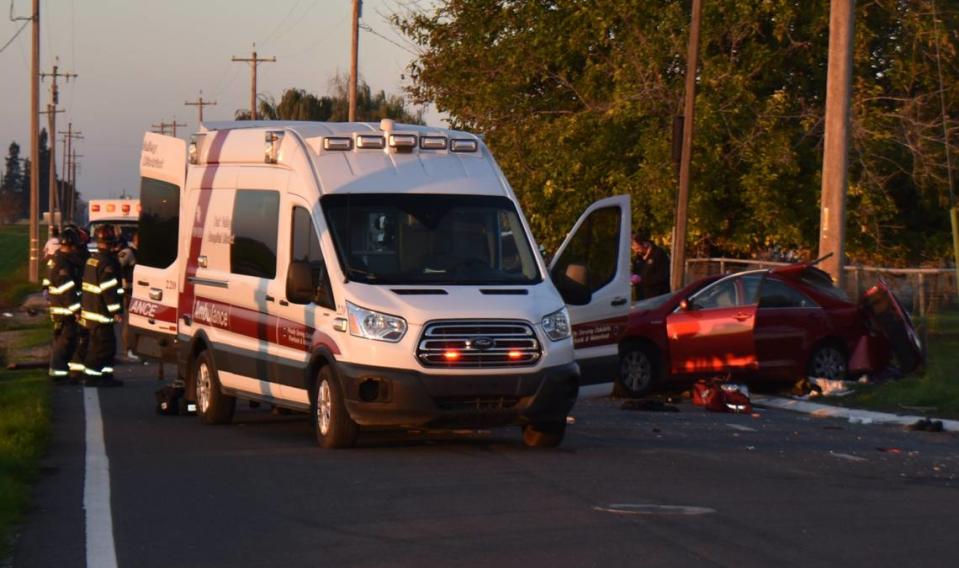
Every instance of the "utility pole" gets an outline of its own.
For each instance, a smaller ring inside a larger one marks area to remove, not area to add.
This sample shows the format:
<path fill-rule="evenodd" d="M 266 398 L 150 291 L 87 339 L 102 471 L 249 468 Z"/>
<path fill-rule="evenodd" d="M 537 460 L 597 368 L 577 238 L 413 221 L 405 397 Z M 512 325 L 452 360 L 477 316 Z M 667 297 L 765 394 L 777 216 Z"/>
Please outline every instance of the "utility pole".
<path fill-rule="evenodd" d="M 251 71 L 251 95 L 250 100 L 251 120 L 257 120 L 256 102 L 257 98 L 257 68 L 260 63 L 269 62 L 276 62 L 276 57 L 264 58 L 258 57 L 254 42 L 253 49 L 252 58 L 244 58 L 232 57 L 232 62 L 246 62 L 250 63 Z"/>
<path fill-rule="evenodd" d="M 685 272 L 685 255 L 687 231 L 691 157 L 692 151 L 696 85 L 702 4 L 702 0 L 693 0 L 691 18 L 689 42 L 688 46 L 682 144 L 682 153 L 680 161 L 676 216 L 671 259 L 671 289 L 675 291 L 683 287 Z"/>
<path fill-rule="evenodd" d="M 76 190 L 77 176 L 77 167 L 78 163 L 76 159 L 84 156 L 76 153 L 75 147 L 72 151 L 70 163 L 70 184 L 73 189 L 70 205 L 71 211 L 71 219 L 77 219 L 77 197 L 80 193 Z"/>
<path fill-rule="evenodd" d="M 216 101 L 212 101 L 204 100 L 201 90 L 199 97 L 196 101 L 184 101 L 186 106 L 198 106 L 198 122 L 201 123 L 203 122 L 203 110 L 204 106 L 214 106 L 218 103 Z"/>
<path fill-rule="evenodd" d="M 951 157 L 951 149 L 949 137 L 947 108 L 944 83 L 941 64 L 939 25 L 936 2 L 932 2 L 933 10 L 934 27 L 936 38 L 936 55 L 940 97 L 940 105 L 943 134 L 943 140 L 947 173 L 947 177 L 951 227 L 952 231 L 954 250 L 954 258 L 957 281 L 959 283 L 959 209 L 956 202 L 954 190 L 954 181 Z"/>
<path fill-rule="evenodd" d="M 819 244 L 819 256 L 833 255 L 822 262 L 822 269 L 828 273 L 841 289 L 844 285 L 846 200 L 848 181 L 847 163 L 848 157 L 851 86 L 853 56 L 855 0 L 831 0 L 825 124 L 824 149 L 822 173 L 820 239 Z"/>
<path fill-rule="evenodd" d="M 166 135 L 169 127 L 173 137 L 177 137 L 177 127 L 183 127 L 188 126 L 184 123 L 177 123 L 176 118 L 171 122 L 166 122 L 162 121 L 157 124 L 152 124 L 151 127 L 158 130 L 154 130 L 154 132 L 164 135 Z"/>
<path fill-rule="evenodd" d="M 348 119 L 350 123 L 356 121 L 358 61 L 359 21 L 361 17 L 362 7 L 362 0 L 353 0 L 352 23 L 352 33 L 351 56 L 349 87 L 349 104 Z"/>
<path fill-rule="evenodd" d="M 59 102 L 58 78 L 62 77 L 68 82 L 78 76 L 73 73 L 59 73 L 58 58 L 57 57 L 51 73 L 40 73 L 41 80 L 50 76 L 51 80 L 50 100 L 47 109 L 49 124 L 50 155 L 49 166 L 49 222 L 48 227 L 51 232 L 56 221 L 57 201 L 58 193 L 56 171 L 56 114 L 64 111 L 55 109 Z"/>
<path fill-rule="evenodd" d="M 33 0 L 31 16 L 27 19 L 32 20 L 32 49 L 30 79 L 30 205 L 29 232 L 29 257 L 28 274 L 29 280 L 33 283 L 39 282 L 39 145 L 39 75 L 40 65 L 39 61 L 40 45 L 40 7 L 39 0 Z"/>
<path fill-rule="evenodd" d="M 64 160 L 62 180 L 63 188 L 61 202 L 61 213 L 65 220 L 73 221 L 75 217 L 74 212 L 73 204 L 75 200 L 75 187 L 68 181 L 72 170 L 71 158 L 72 159 L 73 140 L 83 140 L 82 132 L 72 130 L 72 122 L 69 122 L 67 132 L 59 131 L 64 137 Z"/>

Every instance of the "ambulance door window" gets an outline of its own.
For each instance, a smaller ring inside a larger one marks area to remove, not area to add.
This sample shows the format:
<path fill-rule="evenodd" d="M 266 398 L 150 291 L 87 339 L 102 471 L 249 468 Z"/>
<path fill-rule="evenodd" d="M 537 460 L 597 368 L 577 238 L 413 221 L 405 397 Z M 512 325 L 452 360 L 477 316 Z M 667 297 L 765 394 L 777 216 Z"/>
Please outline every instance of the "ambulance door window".
<path fill-rule="evenodd" d="M 237 190 L 234 204 L 233 219 L 233 241 L 230 252 L 231 273 L 271 279 L 275 278 L 277 263 L 277 244 L 279 209 L 279 192 L 263 190 Z"/>
<path fill-rule="evenodd" d="M 299 261 L 306 262 L 310 265 L 313 278 L 313 288 L 316 289 L 322 285 L 323 294 L 317 298 L 317 305 L 331 309 L 335 309 L 334 301 L 329 277 L 322 254 L 317 234 L 312 219 L 308 210 L 302 207 L 294 207 L 292 215 L 291 232 L 291 261 Z"/>

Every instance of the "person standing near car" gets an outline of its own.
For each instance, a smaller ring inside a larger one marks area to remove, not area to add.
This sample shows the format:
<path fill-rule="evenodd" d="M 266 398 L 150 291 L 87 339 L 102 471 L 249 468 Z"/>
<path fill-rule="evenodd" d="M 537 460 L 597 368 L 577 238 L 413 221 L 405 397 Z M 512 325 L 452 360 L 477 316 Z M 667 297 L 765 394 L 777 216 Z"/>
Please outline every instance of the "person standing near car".
<path fill-rule="evenodd" d="M 75 370 L 72 361 L 77 344 L 78 334 L 77 317 L 81 307 L 80 298 L 81 265 L 76 262 L 75 251 L 80 245 L 79 233 L 66 227 L 59 239 L 59 248 L 47 262 L 47 276 L 44 280 L 50 303 L 49 311 L 53 326 L 53 343 L 51 351 L 49 374 L 56 383 L 66 383 L 71 370 Z"/>
<path fill-rule="evenodd" d="M 636 256 L 634 263 L 634 271 L 631 281 L 637 293 L 637 301 L 668 293 L 670 289 L 669 256 L 663 249 L 652 242 L 648 233 L 639 229 L 633 236 L 631 246 L 633 252 Z"/>
<path fill-rule="evenodd" d="M 114 251 L 116 236 L 112 226 L 104 225 L 96 229 L 97 250 L 86 262 L 83 275 L 82 292 L 81 322 L 89 333 L 89 341 L 84 362 L 85 386 L 101 386 L 105 387 L 122 386 L 122 382 L 113 377 L 113 367 L 116 350 L 115 323 L 121 320 L 122 304 L 121 270 Z"/>

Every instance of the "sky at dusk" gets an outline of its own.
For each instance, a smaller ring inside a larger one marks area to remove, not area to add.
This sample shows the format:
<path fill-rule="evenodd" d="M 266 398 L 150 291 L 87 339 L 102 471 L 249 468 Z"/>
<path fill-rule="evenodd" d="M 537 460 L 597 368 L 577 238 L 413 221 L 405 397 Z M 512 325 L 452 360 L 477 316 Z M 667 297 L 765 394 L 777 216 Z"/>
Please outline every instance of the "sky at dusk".
<path fill-rule="evenodd" d="M 138 159 L 143 133 L 160 121 L 187 123 L 176 133 L 184 139 L 197 128 L 196 108 L 183 105 L 185 100 L 195 100 L 202 90 L 203 97 L 219 104 L 204 109 L 205 120 L 232 120 L 235 110 L 249 108 L 250 64 L 231 62 L 231 56 L 250 57 L 254 41 L 260 57 L 276 56 L 278 62 L 259 65 L 258 92 L 278 99 L 286 88 L 299 87 L 319 95 L 328 93 L 331 78 L 349 70 L 351 0 L 158 0 L 41 0 L 41 70 L 50 71 L 57 55 L 61 72 L 76 72 L 80 77 L 60 86 L 60 107 L 67 111 L 57 116 L 57 130 L 65 130 L 68 120 L 86 138 L 76 143 L 82 156 L 77 186 L 85 198 L 120 196 L 123 191 L 138 194 Z M 389 14 L 412 7 L 422 9 L 432 2 L 404 0 L 365 0 L 362 22 L 393 42 L 360 30 L 359 74 L 375 89 L 398 94 L 408 81 L 403 78 L 415 48 L 395 32 L 385 19 Z M 29 143 L 29 81 L 31 38 L 29 25 L 0 55 L 0 76 L 3 80 L 0 110 L 0 143 L 4 156 L 11 141 L 19 142 L 25 157 Z M 0 18 L 0 47 L 13 35 L 23 23 Z M 13 0 L 13 16 L 29 16 L 32 0 Z M 49 102 L 49 78 L 41 83 L 41 109 Z M 443 125 L 438 114 L 428 109 L 425 118 L 429 124 Z"/>

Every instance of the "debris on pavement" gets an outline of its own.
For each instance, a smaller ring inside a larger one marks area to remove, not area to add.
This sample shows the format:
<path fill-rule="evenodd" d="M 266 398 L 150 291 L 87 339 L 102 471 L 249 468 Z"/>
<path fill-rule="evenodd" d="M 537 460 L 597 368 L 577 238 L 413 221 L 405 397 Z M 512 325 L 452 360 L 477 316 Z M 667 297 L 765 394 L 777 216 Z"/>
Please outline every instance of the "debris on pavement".
<path fill-rule="evenodd" d="M 891 448 L 881 447 L 877 447 L 876 450 L 885 453 L 895 454 L 897 455 L 902 453 L 902 449 L 898 448 L 890 447 Z"/>
<path fill-rule="evenodd" d="M 940 420 L 933 421 L 928 418 L 924 418 L 919 420 L 915 423 L 908 426 L 907 429 L 911 431 L 944 432 L 944 427 L 943 422 Z"/>
<path fill-rule="evenodd" d="M 644 411 L 657 412 L 680 412 L 679 408 L 673 405 L 659 400 L 649 399 L 628 399 L 623 402 L 621 406 L 622 410 Z"/>

